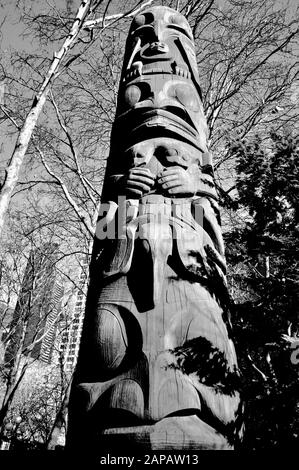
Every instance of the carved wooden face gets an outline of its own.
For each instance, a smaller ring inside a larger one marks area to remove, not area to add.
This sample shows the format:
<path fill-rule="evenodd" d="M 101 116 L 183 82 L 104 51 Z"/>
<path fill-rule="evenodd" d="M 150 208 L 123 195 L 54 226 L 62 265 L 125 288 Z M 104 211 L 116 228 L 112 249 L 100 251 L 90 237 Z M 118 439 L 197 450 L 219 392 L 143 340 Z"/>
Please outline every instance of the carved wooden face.
<path fill-rule="evenodd" d="M 152 67 L 149 65 L 157 62 L 165 73 L 179 73 L 179 70 L 175 71 L 172 62 L 176 60 L 176 67 L 182 67 L 180 71 L 188 76 L 190 72 L 188 65 L 188 61 L 193 73 L 197 75 L 197 68 L 192 31 L 185 17 L 176 11 L 166 7 L 154 7 L 138 15 L 133 19 L 128 38 L 127 45 L 127 53 L 124 66 L 129 70 L 134 63 L 139 60 L 142 62 L 143 73 L 150 71 Z"/>
<path fill-rule="evenodd" d="M 143 140 L 162 136 L 182 140 L 203 151 L 206 149 L 207 128 L 201 101 L 195 52 L 191 29 L 186 19 L 176 11 L 166 7 L 153 7 L 134 18 L 129 32 L 119 93 L 119 97 L 115 124 L 116 132 L 128 143 L 127 147 Z"/>
<path fill-rule="evenodd" d="M 165 137 L 157 137 L 159 138 L 148 139 L 137 143 L 128 149 L 124 154 L 124 160 L 129 168 L 136 167 L 145 166 L 150 169 L 152 174 L 156 175 L 165 168 L 172 166 L 180 166 L 186 169 L 195 164 L 200 166 L 202 163 L 202 153 L 198 151 L 195 147 L 188 144 L 177 139 L 172 139 Z"/>

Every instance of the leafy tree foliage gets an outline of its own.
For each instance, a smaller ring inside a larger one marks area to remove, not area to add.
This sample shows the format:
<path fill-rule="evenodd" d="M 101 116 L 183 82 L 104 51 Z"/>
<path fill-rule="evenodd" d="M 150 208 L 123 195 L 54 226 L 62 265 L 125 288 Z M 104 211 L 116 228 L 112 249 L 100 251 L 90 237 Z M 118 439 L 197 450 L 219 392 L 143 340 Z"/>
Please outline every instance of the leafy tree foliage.
<path fill-rule="evenodd" d="M 234 287 L 235 308 L 233 313 L 236 337 L 241 367 L 244 375 L 244 397 L 247 404 L 247 430 L 245 434 L 245 447 L 254 449 L 294 445 L 299 435 L 298 422 L 299 414 L 298 391 L 298 363 L 292 359 L 293 348 L 299 346 L 299 325 L 297 308 L 299 295 L 298 248 L 299 211 L 298 200 L 299 162 L 298 155 L 298 138 L 285 131 L 281 133 L 271 132 L 263 138 L 257 134 L 246 141 L 238 140 L 232 143 L 230 147 L 237 160 L 236 204 L 247 220 L 243 227 L 231 231 L 227 237 L 228 257 L 231 267 L 231 283 Z"/>

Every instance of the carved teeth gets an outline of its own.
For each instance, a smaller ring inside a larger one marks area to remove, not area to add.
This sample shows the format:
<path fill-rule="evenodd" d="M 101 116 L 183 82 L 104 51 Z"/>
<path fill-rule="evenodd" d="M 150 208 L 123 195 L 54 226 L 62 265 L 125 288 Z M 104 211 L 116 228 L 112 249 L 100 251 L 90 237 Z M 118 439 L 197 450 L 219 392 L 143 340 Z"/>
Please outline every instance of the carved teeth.
<path fill-rule="evenodd" d="M 135 78 L 142 75 L 143 74 L 154 74 L 167 73 L 171 73 L 171 70 L 168 71 L 161 68 L 149 67 L 144 67 L 142 62 L 141 61 L 137 61 L 132 64 L 132 65 L 130 69 L 127 73 L 124 79 L 124 81 Z M 176 65 L 174 68 L 174 73 L 179 76 L 187 79 L 191 79 L 191 75 L 190 72 Z"/>
<path fill-rule="evenodd" d="M 166 68 L 147 67 L 143 69 L 143 74 L 154 74 L 167 73 L 171 73 L 171 72 L 170 68 L 166 67 Z"/>
<path fill-rule="evenodd" d="M 137 77 L 142 75 L 142 71 L 143 65 L 141 61 L 138 61 L 133 63 L 131 68 L 127 72 L 124 78 L 124 82 L 132 78 Z"/>
<path fill-rule="evenodd" d="M 189 79 L 191 78 L 191 74 L 188 71 L 181 68 L 177 66 L 175 68 L 175 74 L 179 76 L 181 76 L 185 78 Z"/>
<path fill-rule="evenodd" d="M 137 61 L 132 64 L 132 68 L 133 74 L 137 76 L 141 76 L 142 75 L 142 71 L 143 65 L 141 61 Z"/>

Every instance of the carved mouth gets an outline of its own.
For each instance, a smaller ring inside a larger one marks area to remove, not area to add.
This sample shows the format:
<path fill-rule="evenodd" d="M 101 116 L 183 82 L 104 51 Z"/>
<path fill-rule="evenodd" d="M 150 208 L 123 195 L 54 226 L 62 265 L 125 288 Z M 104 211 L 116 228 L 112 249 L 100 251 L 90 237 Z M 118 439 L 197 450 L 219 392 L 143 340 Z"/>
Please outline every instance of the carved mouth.
<path fill-rule="evenodd" d="M 204 137 L 204 131 L 200 135 L 187 113 L 181 108 L 174 106 L 166 106 L 162 109 L 160 108 L 151 109 L 147 108 L 141 110 L 135 109 L 129 117 L 127 114 L 120 117 L 118 121 L 118 125 L 128 137 L 134 141 L 138 141 L 141 135 L 142 139 L 147 138 L 149 134 L 152 136 L 158 136 L 162 130 L 163 136 L 175 136 L 183 140 L 190 142 L 195 147 L 200 149 L 205 148 Z"/>
<path fill-rule="evenodd" d="M 168 124 L 172 124 L 183 129 L 195 137 L 197 132 L 192 123 L 186 112 L 182 109 L 178 107 L 172 106 L 168 106 L 162 109 L 154 109 L 143 112 L 140 118 L 141 126 L 145 125 L 149 127 L 156 125 L 161 125 L 166 128 Z"/>
<path fill-rule="evenodd" d="M 130 80 L 134 79 L 142 75 L 163 74 L 161 73 L 172 74 L 183 77 L 187 79 L 191 79 L 191 74 L 189 71 L 178 66 L 173 63 L 168 62 L 160 63 L 158 66 L 154 64 L 144 64 L 140 61 L 133 63 L 131 68 L 125 76 L 124 81 L 126 82 Z"/>
<path fill-rule="evenodd" d="M 187 79 L 191 79 L 191 73 L 188 71 L 177 66 L 175 66 L 175 74 L 179 76 L 181 76 Z"/>

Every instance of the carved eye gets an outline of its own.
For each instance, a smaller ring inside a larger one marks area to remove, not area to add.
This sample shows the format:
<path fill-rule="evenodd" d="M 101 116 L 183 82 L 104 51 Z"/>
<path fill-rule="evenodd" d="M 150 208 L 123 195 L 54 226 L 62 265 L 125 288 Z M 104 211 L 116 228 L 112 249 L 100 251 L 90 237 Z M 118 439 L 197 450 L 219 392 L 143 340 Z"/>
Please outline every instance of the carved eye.
<path fill-rule="evenodd" d="M 171 95 L 179 101 L 185 108 L 196 112 L 200 110 L 200 105 L 198 97 L 195 91 L 192 86 L 181 84 L 177 84 L 179 85 L 174 86 L 172 90 L 171 91 Z"/>
<path fill-rule="evenodd" d="M 144 15 L 139 15 L 135 17 L 133 21 L 133 25 L 131 25 L 135 28 L 137 28 L 144 25 L 146 23 L 146 19 Z"/>
<path fill-rule="evenodd" d="M 170 16 L 169 21 L 169 23 L 181 25 L 179 26 L 186 26 L 185 23 L 186 22 L 182 20 L 184 19 L 179 15 L 178 14 Z"/>
<path fill-rule="evenodd" d="M 192 39 L 192 34 L 189 25 L 183 16 L 178 14 L 177 14 L 170 16 L 168 20 L 169 24 L 169 28 L 175 29 L 180 32 L 184 34 L 190 39 Z"/>
<path fill-rule="evenodd" d="M 161 158 L 169 156 L 174 156 L 178 155 L 179 152 L 178 151 L 175 147 L 167 146 L 158 146 L 155 151 L 155 155 L 159 158 Z"/>
<path fill-rule="evenodd" d="M 132 107 L 137 103 L 139 102 L 141 95 L 141 91 L 139 87 L 135 85 L 131 85 L 126 89 L 124 98 L 125 100 L 125 102 L 128 106 Z"/>
<path fill-rule="evenodd" d="M 154 17 L 152 13 L 148 12 L 148 13 L 141 14 L 135 17 L 132 23 L 132 28 L 135 29 L 136 29 L 140 27 L 151 23 L 154 21 Z"/>
<path fill-rule="evenodd" d="M 178 155 L 179 152 L 178 151 L 176 148 L 170 146 L 166 148 L 166 150 L 165 155 L 168 156 L 174 156 Z"/>

